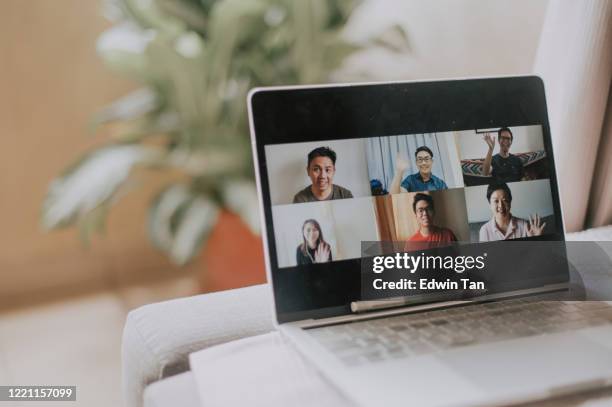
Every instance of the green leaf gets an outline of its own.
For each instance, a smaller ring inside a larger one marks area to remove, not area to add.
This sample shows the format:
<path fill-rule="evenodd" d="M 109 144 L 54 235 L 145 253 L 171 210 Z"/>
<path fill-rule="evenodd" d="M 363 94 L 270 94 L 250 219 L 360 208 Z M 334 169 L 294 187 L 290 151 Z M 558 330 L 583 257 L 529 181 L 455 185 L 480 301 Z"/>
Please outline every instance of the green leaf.
<path fill-rule="evenodd" d="M 139 145 L 117 145 L 103 148 L 88 154 L 62 176 L 54 180 L 50 186 L 43 207 L 43 215 L 42 222 L 44 227 L 50 229 L 69 225 L 95 209 L 100 205 L 112 199 L 117 190 L 127 179 L 132 169 L 136 164 L 146 162 L 151 159 L 154 154 L 150 149 Z"/>
<path fill-rule="evenodd" d="M 142 88 L 135 91 L 131 92 L 124 96 L 119 98 L 109 105 L 101 109 L 94 117 L 94 124 L 97 125 L 115 121 L 123 121 L 135 119 L 153 111 L 158 107 L 158 102 L 155 94 L 150 88 Z"/>
<path fill-rule="evenodd" d="M 236 152 L 227 149 L 211 147 L 204 150 L 198 150 L 194 151 L 186 149 L 176 149 L 167 154 L 163 159 L 162 164 L 171 167 L 178 168 L 189 175 L 196 176 L 220 177 L 236 172 L 243 167 L 243 163 L 236 160 Z"/>
<path fill-rule="evenodd" d="M 155 246 L 166 253 L 170 253 L 173 243 L 175 229 L 172 224 L 172 219 L 181 207 L 185 206 L 193 198 L 188 188 L 180 183 L 169 187 L 161 191 L 154 200 L 149 210 L 148 221 L 148 230 L 150 239 Z"/>
<path fill-rule="evenodd" d="M 197 3 L 184 0 L 156 0 L 159 10 L 164 13 L 180 21 L 184 21 L 188 28 L 199 32 L 205 34 L 208 26 L 207 21 L 208 19 L 202 6 Z"/>
<path fill-rule="evenodd" d="M 219 210 L 218 206 L 211 200 L 201 196 L 193 199 L 185 209 L 179 219 L 177 220 L 178 224 L 170 252 L 171 257 L 177 264 L 184 265 L 199 253 L 203 242 L 212 230 L 217 221 Z"/>
<path fill-rule="evenodd" d="M 177 36 L 186 29 L 187 24 L 179 19 L 171 16 L 162 11 L 156 1 L 152 0 L 123 0 L 126 12 L 129 14 L 133 21 L 145 29 L 152 29 L 157 31 L 164 35 Z"/>
<path fill-rule="evenodd" d="M 145 51 L 150 43 L 155 38 L 155 33 L 150 30 L 146 31 L 130 22 L 123 22 L 112 27 L 101 34 L 98 38 L 96 45 L 96 51 L 101 58 L 109 68 L 120 73 L 138 80 L 145 81 L 149 78 L 148 62 L 145 55 Z"/>
<path fill-rule="evenodd" d="M 185 264 L 198 254 L 204 241 L 211 231 L 216 223 L 219 211 L 218 205 L 210 199 L 191 190 L 184 185 L 177 184 L 163 190 L 155 199 L 149 211 L 148 228 L 150 237 L 154 245 L 168 255 L 175 262 L 180 265 Z"/>
<path fill-rule="evenodd" d="M 255 234 L 259 235 L 261 232 L 261 227 L 259 211 L 259 205 L 256 187 L 252 181 L 230 181 L 225 184 L 222 191 L 223 201 L 224 205 L 230 210 L 238 215 L 242 220 L 251 230 Z"/>
<path fill-rule="evenodd" d="M 106 201 L 101 203 L 95 208 L 81 216 L 78 221 L 79 237 L 84 244 L 88 246 L 94 233 L 105 233 L 105 223 L 112 204 L 111 200 Z"/>
<path fill-rule="evenodd" d="M 356 52 L 360 48 L 356 45 L 339 40 L 339 33 L 324 33 L 323 38 L 324 43 L 323 50 L 323 58 L 324 64 L 323 68 L 325 72 L 330 72 L 339 67 L 346 58 Z"/>
<path fill-rule="evenodd" d="M 408 35 L 405 29 L 401 26 L 396 24 L 390 27 L 386 30 L 372 39 L 370 45 L 380 46 L 397 53 L 406 53 L 411 51 L 411 48 Z"/>
<path fill-rule="evenodd" d="M 200 61 L 204 56 L 194 59 L 182 57 L 175 49 L 175 39 L 160 38 L 153 40 L 145 52 L 151 64 L 151 74 L 164 83 L 157 88 L 164 94 L 165 104 L 178 114 L 182 131 L 180 141 L 183 145 L 193 147 L 198 145 L 206 135 L 203 131 L 203 123 L 207 118 L 203 100 L 208 92 L 203 82 L 208 68 Z"/>

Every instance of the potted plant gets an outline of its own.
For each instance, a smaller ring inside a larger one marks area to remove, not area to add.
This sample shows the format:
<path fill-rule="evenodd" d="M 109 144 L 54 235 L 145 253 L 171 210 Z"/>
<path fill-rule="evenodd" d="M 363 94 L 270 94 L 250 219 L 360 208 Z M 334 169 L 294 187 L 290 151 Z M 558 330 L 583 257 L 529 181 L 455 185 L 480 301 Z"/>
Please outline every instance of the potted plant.
<path fill-rule="evenodd" d="M 219 258 L 243 260 L 263 280 L 261 247 L 258 243 L 259 223 L 245 101 L 248 90 L 254 86 L 326 82 L 347 56 L 366 45 L 357 46 L 344 40 L 341 33 L 356 5 L 353 0 L 112 0 L 105 2 L 105 13 L 115 24 L 100 36 L 97 46 L 98 53 L 110 68 L 137 81 L 142 87 L 116 101 L 96 114 L 93 121 L 93 127 L 113 125 L 120 130 L 104 145 L 89 152 L 55 179 L 50 186 L 43 208 L 43 225 L 49 229 L 77 225 L 85 240 L 103 227 L 106 214 L 125 191 L 134 168 L 143 167 L 151 171 L 177 170 L 185 175 L 180 180 L 165 186 L 150 204 L 148 230 L 152 243 L 178 264 L 185 264 L 198 255 L 204 242 L 214 230 L 219 230 L 219 243 L 210 242 Z M 393 44 L 381 37 L 371 42 L 393 48 Z M 223 232 L 224 225 L 228 225 L 232 230 Z M 227 249 L 235 255 L 218 252 Z"/>

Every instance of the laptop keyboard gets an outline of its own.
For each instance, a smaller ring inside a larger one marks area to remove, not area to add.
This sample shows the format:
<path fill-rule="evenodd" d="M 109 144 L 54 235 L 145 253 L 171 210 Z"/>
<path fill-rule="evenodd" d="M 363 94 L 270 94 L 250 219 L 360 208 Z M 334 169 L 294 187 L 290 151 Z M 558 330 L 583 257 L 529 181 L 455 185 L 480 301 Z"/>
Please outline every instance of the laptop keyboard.
<path fill-rule="evenodd" d="M 486 303 L 446 309 L 359 321 L 310 329 L 306 331 L 328 350 L 335 354 L 347 365 L 353 366 L 380 361 L 427 354 L 464 346 L 544 334 L 549 334 L 612 323 L 612 307 L 604 302 L 536 302 L 532 299 L 515 299 L 506 301 Z"/>

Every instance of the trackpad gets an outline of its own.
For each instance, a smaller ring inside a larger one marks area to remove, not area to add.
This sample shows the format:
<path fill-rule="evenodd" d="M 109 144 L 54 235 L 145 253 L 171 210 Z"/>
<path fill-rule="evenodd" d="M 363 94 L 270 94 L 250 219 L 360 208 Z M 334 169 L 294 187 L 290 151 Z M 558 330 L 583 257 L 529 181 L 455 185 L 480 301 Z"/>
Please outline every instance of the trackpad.
<path fill-rule="evenodd" d="M 599 383 L 599 379 L 612 376 L 612 350 L 584 337 L 577 333 L 538 336 L 482 345 L 469 348 L 459 349 L 440 355 L 444 363 L 467 380 L 471 381 L 487 393 L 518 395 L 540 394 L 544 391 L 552 389 L 553 393 L 564 393 L 569 384 L 584 383 L 586 388 Z"/>

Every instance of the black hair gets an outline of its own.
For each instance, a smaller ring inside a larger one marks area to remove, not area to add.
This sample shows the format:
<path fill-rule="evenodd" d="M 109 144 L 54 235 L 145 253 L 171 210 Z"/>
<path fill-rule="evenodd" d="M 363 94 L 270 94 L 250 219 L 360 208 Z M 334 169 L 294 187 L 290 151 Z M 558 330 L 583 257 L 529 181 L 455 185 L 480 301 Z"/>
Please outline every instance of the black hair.
<path fill-rule="evenodd" d="M 510 133 L 511 139 L 512 142 L 513 140 L 513 134 L 509 127 L 503 127 L 498 130 L 498 141 L 500 140 L 501 134 L 504 130 L 505 131 L 509 133 Z"/>
<path fill-rule="evenodd" d="M 311 224 L 315 226 L 319 233 L 319 236 L 316 243 L 317 248 L 320 243 L 328 244 L 323 237 L 323 233 L 321 229 L 320 224 L 314 219 L 308 219 L 303 222 L 302 228 L 302 242 L 299 247 L 302 253 L 307 256 L 308 254 L 308 243 L 304 235 L 304 229 L 307 224 Z"/>
<path fill-rule="evenodd" d="M 434 155 L 432 151 L 426 146 L 421 146 L 417 148 L 415 152 L 415 159 L 419 152 L 423 151 L 428 152 L 432 159 Z"/>
<path fill-rule="evenodd" d="M 510 203 L 512 200 L 512 196 L 511 191 L 508 186 L 505 182 L 494 182 L 488 185 L 487 191 L 486 198 L 487 196 L 487 200 L 490 204 L 490 198 L 493 192 L 497 190 L 504 190 Z"/>
<path fill-rule="evenodd" d="M 433 199 L 430 195 L 421 193 L 417 193 L 414 197 L 413 204 L 413 210 L 415 214 L 416 212 L 416 205 L 419 201 L 423 200 L 427 202 L 428 202 L 429 206 L 433 211 L 434 209 L 434 203 Z"/>
<path fill-rule="evenodd" d="M 309 167 L 312 160 L 317 157 L 326 157 L 330 158 L 333 164 L 335 165 L 336 161 L 336 154 L 333 150 L 328 147 L 318 147 L 311 151 L 308 155 L 307 167 Z"/>

